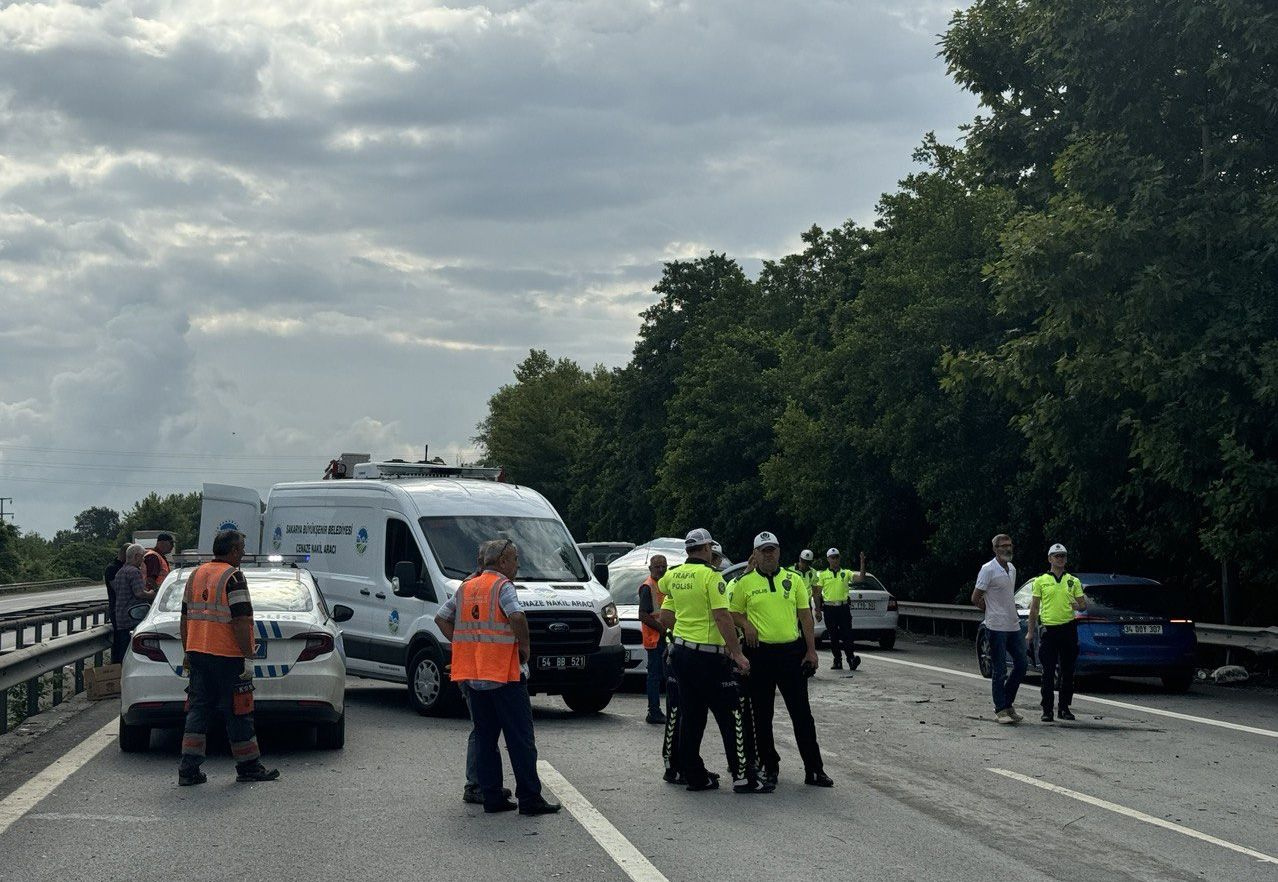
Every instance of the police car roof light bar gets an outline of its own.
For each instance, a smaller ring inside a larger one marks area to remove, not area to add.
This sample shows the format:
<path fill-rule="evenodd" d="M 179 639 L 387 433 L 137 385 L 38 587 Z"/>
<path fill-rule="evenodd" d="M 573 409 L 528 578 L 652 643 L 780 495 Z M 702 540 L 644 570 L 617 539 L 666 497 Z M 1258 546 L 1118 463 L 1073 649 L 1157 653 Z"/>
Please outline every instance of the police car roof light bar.
<path fill-rule="evenodd" d="M 300 563 L 307 563 L 310 559 L 310 554 L 302 554 L 256 553 L 258 554 L 244 554 L 241 564 L 276 565 L 287 565 L 295 567 Z M 213 560 L 215 556 L 209 552 L 184 552 L 170 556 L 169 561 L 171 565 L 179 567 L 195 565 Z"/>

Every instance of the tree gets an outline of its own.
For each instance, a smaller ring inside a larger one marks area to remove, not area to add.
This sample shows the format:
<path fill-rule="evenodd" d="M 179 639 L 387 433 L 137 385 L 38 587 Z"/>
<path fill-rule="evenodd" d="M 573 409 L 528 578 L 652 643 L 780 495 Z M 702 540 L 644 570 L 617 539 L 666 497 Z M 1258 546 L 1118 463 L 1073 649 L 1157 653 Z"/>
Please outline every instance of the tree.
<path fill-rule="evenodd" d="M 75 534 L 83 540 L 97 542 L 113 542 L 119 533 L 120 525 L 120 514 L 111 508 L 96 506 L 81 511 L 75 518 Z"/>
<path fill-rule="evenodd" d="M 193 547 L 198 540 L 202 494 L 197 492 L 161 496 L 154 491 L 136 503 L 132 509 L 122 515 L 115 541 L 121 543 L 131 541 L 133 534 L 140 530 L 167 530 L 173 534 L 177 548 Z"/>

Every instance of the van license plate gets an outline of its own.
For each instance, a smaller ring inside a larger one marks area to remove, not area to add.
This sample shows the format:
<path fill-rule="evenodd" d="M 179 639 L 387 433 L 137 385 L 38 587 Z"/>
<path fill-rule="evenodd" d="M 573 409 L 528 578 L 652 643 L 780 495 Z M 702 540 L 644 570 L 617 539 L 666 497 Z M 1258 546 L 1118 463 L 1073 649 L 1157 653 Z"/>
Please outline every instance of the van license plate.
<path fill-rule="evenodd" d="M 1163 633 L 1163 625 L 1123 625 L 1122 630 L 1123 634 L 1132 635 L 1148 634 L 1159 635 Z"/>
<path fill-rule="evenodd" d="M 538 656 L 537 665 L 538 670 L 568 670 L 585 668 L 585 656 L 579 655 L 575 656 Z"/>
<path fill-rule="evenodd" d="M 850 609 L 859 610 L 873 610 L 876 604 L 872 601 L 851 601 L 849 605 Z"/>

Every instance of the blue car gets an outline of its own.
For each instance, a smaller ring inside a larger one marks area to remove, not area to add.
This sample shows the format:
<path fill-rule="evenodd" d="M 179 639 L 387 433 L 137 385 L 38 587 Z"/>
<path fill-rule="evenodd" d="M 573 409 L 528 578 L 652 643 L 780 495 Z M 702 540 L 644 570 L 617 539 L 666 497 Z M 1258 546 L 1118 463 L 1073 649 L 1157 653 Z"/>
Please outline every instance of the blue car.
<path fill-rule="evenodd" d="M 1184 614 L 1186 604 L 1183 595 L 1167 589 L 1154 580 L 1131 576 L 1089 573 L 1074 574 L 1082 584 L 1089 608 L 1075 614 L 1079 637 L 1079 654 L 1076 667 L 1076 677 L 1118 675 L 1159 677 L 1167 691 L 1187 692 L 1194 679 L 1197 640 L 1193 621 Z M 983 623 L 978 630 L 976 647 L 980 672 L 987 678 L 991 676 L 991 656 L 988 635 Z M 1027 632 L 1032 583 L 1026 581 L 1014 595 L 1023 633 Z M 1029 662 L 1032 672 L 1041 670 L 1035 652 L 1031 649 Z"/>

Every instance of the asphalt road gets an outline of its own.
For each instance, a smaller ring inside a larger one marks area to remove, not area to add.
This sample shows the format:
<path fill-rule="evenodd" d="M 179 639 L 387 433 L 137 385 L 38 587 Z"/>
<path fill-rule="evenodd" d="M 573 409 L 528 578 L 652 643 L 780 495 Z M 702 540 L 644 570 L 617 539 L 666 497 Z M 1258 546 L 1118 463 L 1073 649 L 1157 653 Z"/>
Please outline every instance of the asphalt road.
<path fill-rule="evenodd" d="M 52 605 L 90 600 L 101 600 L 105 605 L 107 598 L 105 585 L 98 585 L 83 588 L 65 589 L 52 592 L 24 593 L 0 597 L 0 613 L 28 610 Z"/>
<path fill-rule="evenodd" d="M 1120 681 L 1075 703 L 1078 722 L 1000 727 L 991 721 L 987 682 L 970 678 L 975 662 L 966 643 L 901 641 L 894 652 L 864 651 L 862 668 L 852 678 L 823 669 L 812 682 L 813 704 L 833 790 L 806 788 L 783 710 L 778 713 L 783 783 L 774 795 L 691 794 L 660 781 L 660 728 L 643 723 L 644 697 L 622 693 L 599 717 L 575 718 L 554 697 L 534 699 L 540 755 L 605 821 L 577 802 L 574 813 L 547 817 L 489 816 L 460 802 L 466 719 L 421 719 L 408 708 L 403 688 L 351 679 L 348 694 L 347 748 L 339 753 L 315 750 L 304 731 L 263 732 L 263 748 L 284 777 L 270 784 L 236 785 L 229 757 L 209 760 L 207 786 L 176 787 L 177 733 L 158 733 L 148 755 L 122 755 L 112 741 L 33 806 L 15 806 L 15 790 L 59 758 L 68 769 L 92 751 L 77 747 L 111 722 L 117 710 L 106 702 L 88 707 L 53 730 L 0 753 L 0 828 L 0 879 L 45 880 L 138 878 L 239 879 L 369 878 L 578 879 L 889 879 L 955 882 L 982 879 L 1278 880 L 1278 700 L 1272 692 L 1197 686 L 1189 696 L 1164 696 L 1151 681 Z M 707 736 L 702 751 L 712 769 L 725 767 L 716 739 Z M 1037 706 L 1033 684 L 1017 703 L 1024 712 Z"/>

